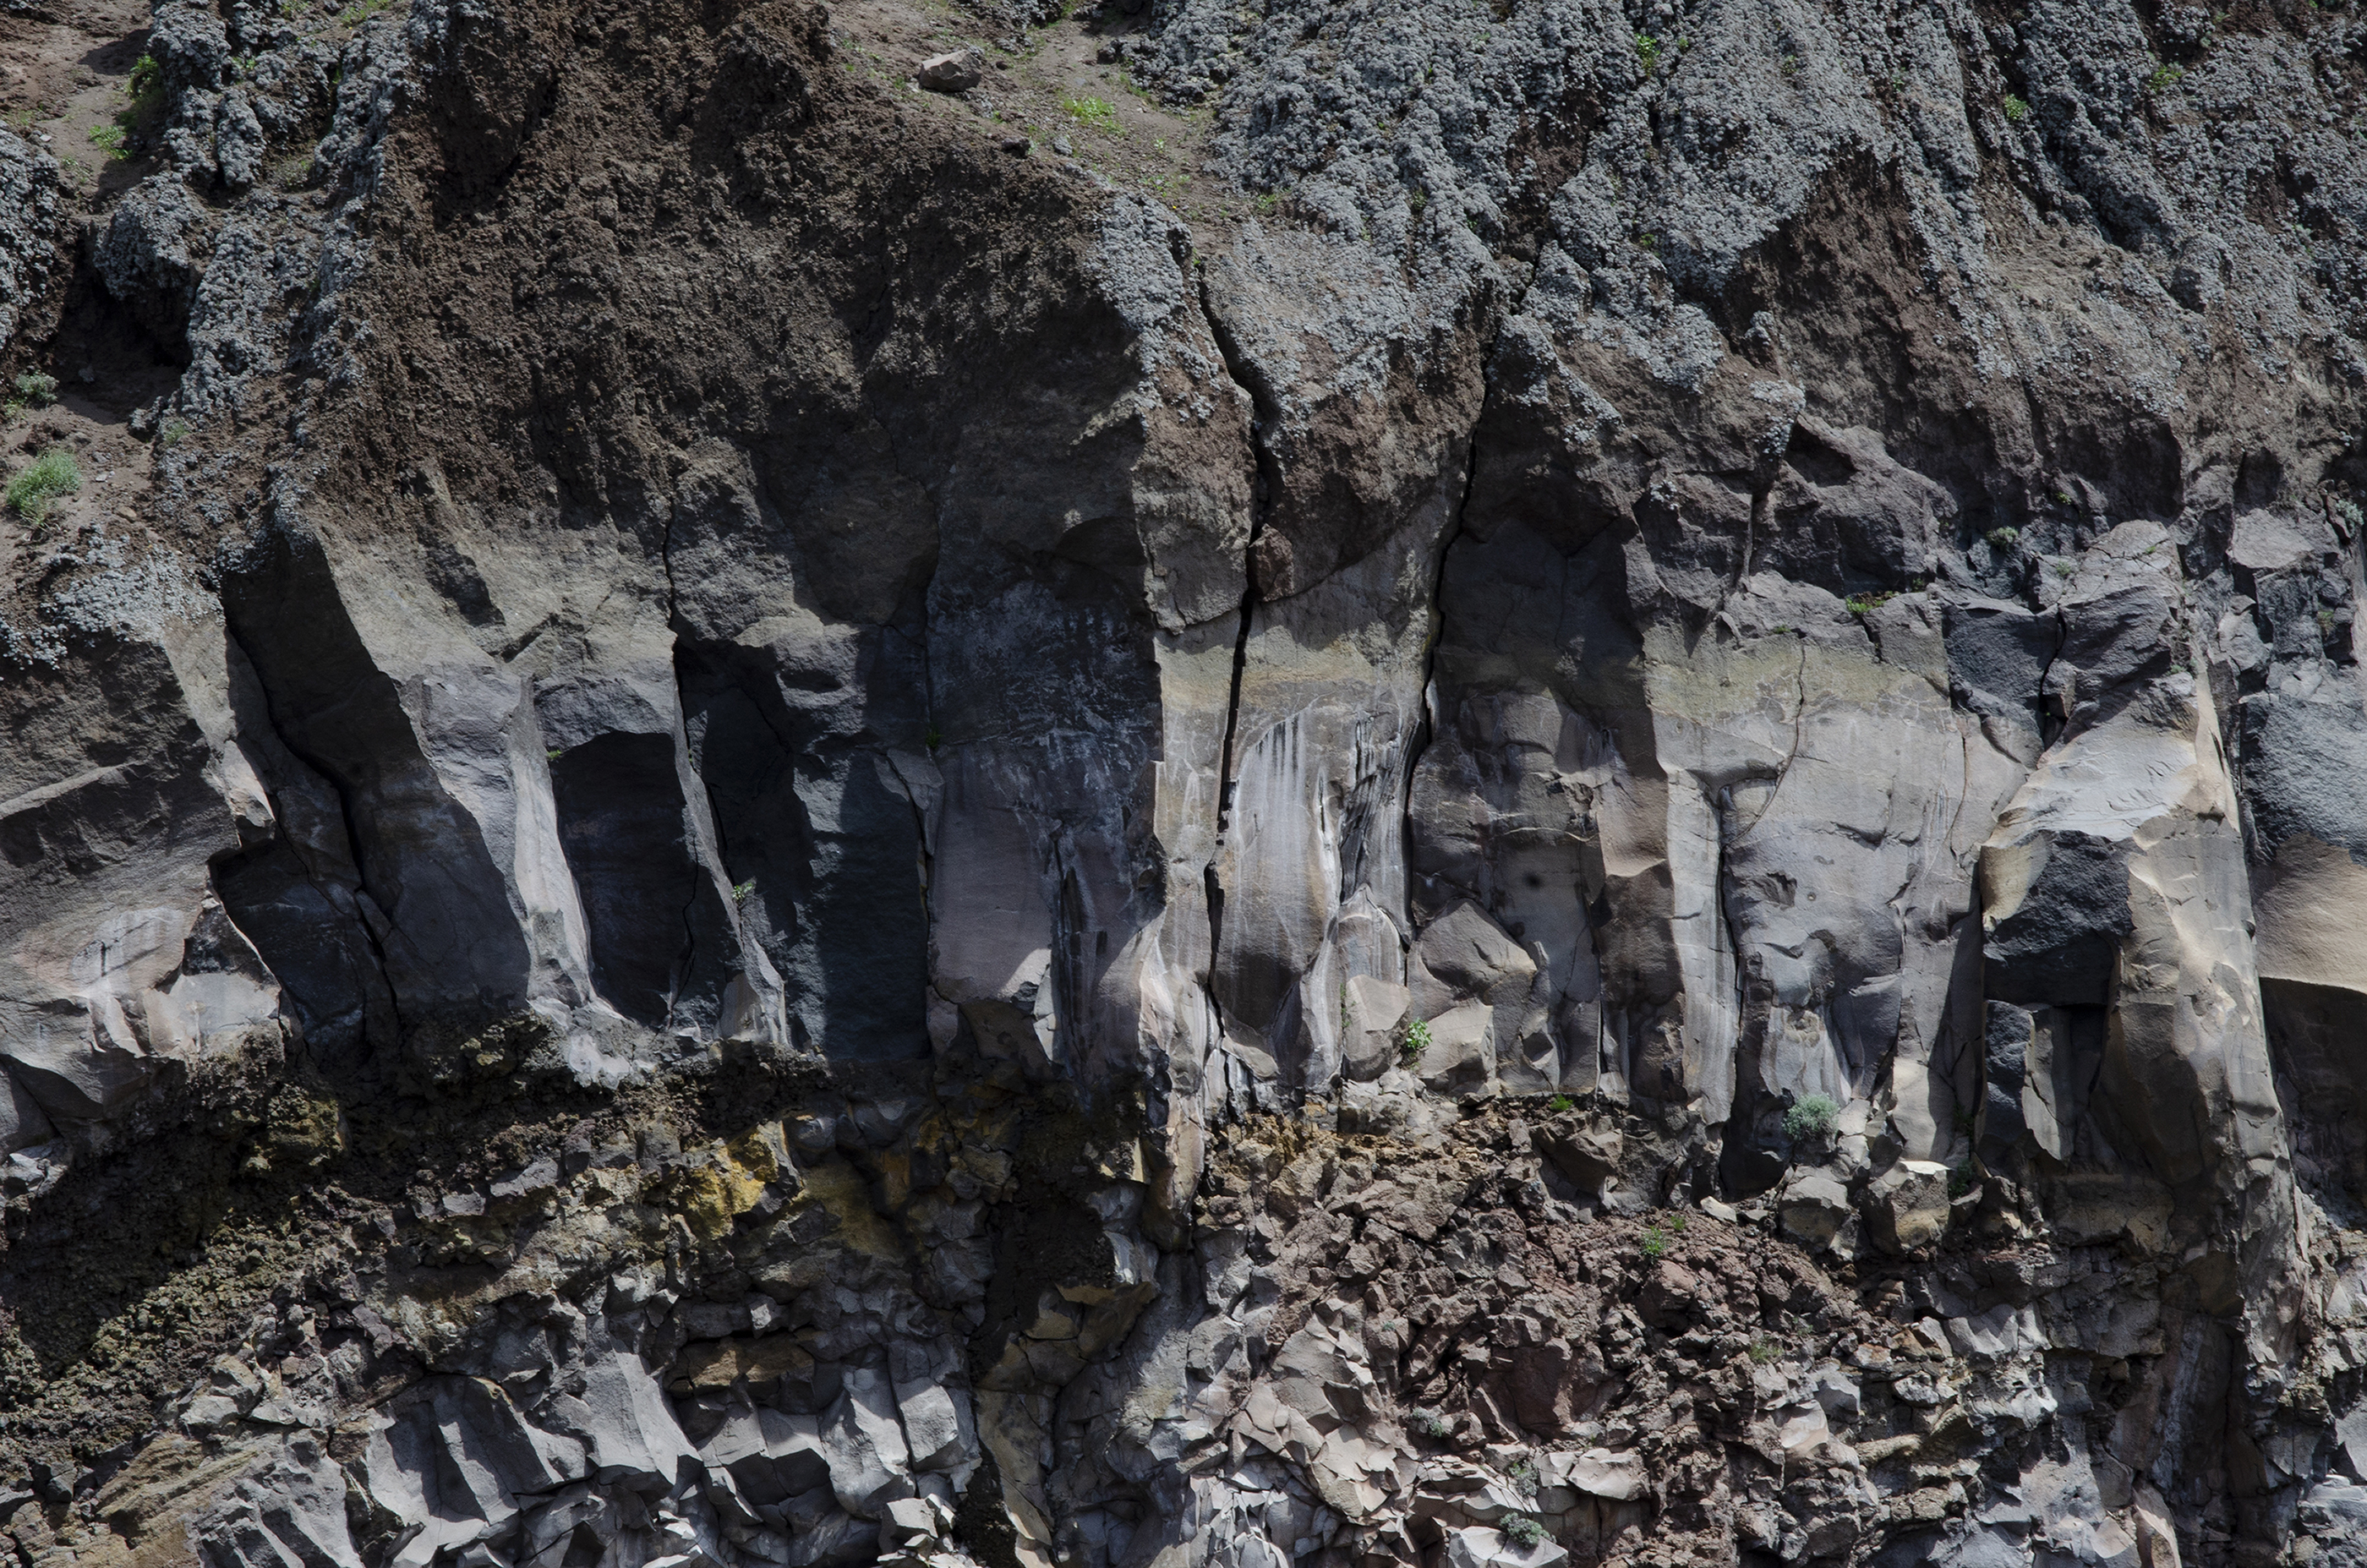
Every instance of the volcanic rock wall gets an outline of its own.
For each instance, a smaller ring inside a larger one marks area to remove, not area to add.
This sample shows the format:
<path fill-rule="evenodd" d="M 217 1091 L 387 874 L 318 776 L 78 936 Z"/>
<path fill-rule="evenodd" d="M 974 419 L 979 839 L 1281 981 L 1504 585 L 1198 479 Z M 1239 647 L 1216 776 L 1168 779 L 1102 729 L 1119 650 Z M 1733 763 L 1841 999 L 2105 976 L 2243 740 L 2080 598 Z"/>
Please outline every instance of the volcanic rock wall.
<path fill-rule="evenodd" d="M 1604 0 L 1156 0 L 1090 12 L 478 0 L 322 9 L 158 0 L 152 16 L 11 11 L 0 49 L 31 95 L 77 58 L 127 72 L 129 142 L 98 176 L 0 131 L 0 370 L 60 378 L 11 415 L 9 450 L 80 452 L 85 489 L 6 519 L 0 899 L 0 1524 L 22 1562 L 733 1568 L 748 1564 L 2247 1564 L 2367 1562 L 2367 715 L 2360 670 L 2367 24 L 2350 6 Z"/>

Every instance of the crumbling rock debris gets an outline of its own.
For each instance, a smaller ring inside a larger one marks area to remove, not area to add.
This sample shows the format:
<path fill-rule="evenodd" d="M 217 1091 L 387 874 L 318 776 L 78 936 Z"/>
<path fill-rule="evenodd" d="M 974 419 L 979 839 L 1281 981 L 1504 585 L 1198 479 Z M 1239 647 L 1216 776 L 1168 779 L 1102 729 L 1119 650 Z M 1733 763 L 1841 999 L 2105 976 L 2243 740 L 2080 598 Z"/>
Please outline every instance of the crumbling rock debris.
<path fill-rule="evenodd" d="M 172 362 L 173 389 L 138 410 L 144 499 L 6 534 L 0 807 L 0 1527 L 20 1562 L 446 1568 L 1459 1563 L 2263 1564 L 2367 1561 L 2367 1137 L 2355 1046 L 2367 1015 L 2367 715 L 2355 645 L 2364 541 L 2356 6 L 1819 9 L 1288 1 L 992 10 L 1196 118 L 1193 192 L 1128 190 L 1082 98 L 1043 161 L 961 105 L 986 56 L 964 45 L 882 86 L 820 7 L 436 1 L 311 16 L 158 0 L 145 39 L 163 96 L 134 167 L 92 192 L 77 262 L 59 167 L 0 131 L 0 348 L 30 366 L 63 298 Z M 945 23 L 888 4 L 863 23 L 911 60 Z"/>

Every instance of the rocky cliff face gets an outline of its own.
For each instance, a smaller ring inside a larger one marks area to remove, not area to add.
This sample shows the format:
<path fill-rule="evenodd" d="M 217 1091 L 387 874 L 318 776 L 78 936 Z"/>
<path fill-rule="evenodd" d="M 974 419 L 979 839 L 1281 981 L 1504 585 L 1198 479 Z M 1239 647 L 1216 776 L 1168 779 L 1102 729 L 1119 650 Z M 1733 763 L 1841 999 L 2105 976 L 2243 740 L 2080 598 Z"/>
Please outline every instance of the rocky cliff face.
<path fill-rule="evenodd" d="M 2367 689 L 2357 657 L 2367 474 L 2367 20 L 2352 5 L 1665 0 L 1116 0 L 1100 10 L 568 0 L 61 5 L 0 10 L 0 338 L 11 473 L 74 457 L 79 488 L 10 492 L 0 745 L 0 1529 L 32 1564 L 724 1568 L 787 1564 L 2241 1564 L 2367 1562 Z"/>

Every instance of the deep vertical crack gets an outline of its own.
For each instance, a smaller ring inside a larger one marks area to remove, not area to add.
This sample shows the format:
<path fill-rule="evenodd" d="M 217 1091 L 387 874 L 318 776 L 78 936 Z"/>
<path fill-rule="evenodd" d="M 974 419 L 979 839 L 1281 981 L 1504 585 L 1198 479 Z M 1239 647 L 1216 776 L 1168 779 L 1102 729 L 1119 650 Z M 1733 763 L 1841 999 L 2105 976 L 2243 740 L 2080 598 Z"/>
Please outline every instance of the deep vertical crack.
<path fill-rule="evenodd" d="M 1241 597 L 1220 763 L 1217 832 L 1220 844 L 1229 823 L 1233 792 L 1233 762 L 1249 641 L 1260 593 L 1257 548 L 1281 483 L 1279 465 L 1268 439 L 1280 419 L 1279 402 L 1268 382 L 1249 362 L 1214 307 L 1206 276 L 1196 279 L 1201 308 L 1229 378 L 1251 399 L 1253 413 L 1250 440 L 1257 469 L 1249 534 L 1244 551 L 1244 590 Z"/>
<path fill-rule="evenodd" d="M 2052 745 L 2070 727 L 2070 706 L 2066 705 L 2058 725 L 2050 735 L 2049 688 L 2052 671 L 2068 639 L 2067 621 L 2059 606 L 2054 612 L 2056 634 L 2054 646 L 2039 673 L 2036 694 L 2042 748 Z"/>
<path fill-rule="evenodd" d="M 1401 807 L 1405 817 L 1405 840 L 1410 845 L 1411 837 L 1411 791 L 1416 764 L 1435 739 L 1436 723 L 1433 706 L 1438 656 L 1445 631 L 1444 590 L 1450 553 L 1461 535 L 1475 490 L 1479 459 L 1478 430 L 1493 390 L 1494 364 L 1503 320 L 1519 310 L 1523 294 L 1512 299 L 1497 313 L 1479 349 L 1481 386 L 1479 404 L 1465 440 L 1463 486 L 1439 543 L 1431 605 L 1434 622 L 1425 640 L 1421 694 L 1422 719 L 1419 739 L 1407 751 Z"/>
<path fill-rule="evenodd" d="M 311 771 L 335 795 L 345 837 L 345 854 L 353 869 L 356 895 L 368 897 L 385 916 L 387 905 L 370 891 L 357 807 L 350 788 L 323 759 L 307 754 L 289 736 L 269 683 L 263 678 L 262 671 L 225 616 L 223 636 L 250 671 L 273 736 L 296 763 Z M 383 942 L 366 911 L 356 903 L 353 920 L 367 943 L 385 994 L 398 1044 L 407 1033 Z M 286 810 L 276 797 L 272 799 L 275 834 L 287 843 L 310 881 L 334 908 L 319 870 L 302 846 L 288 833 Z M 210 867 L 209 881 L 218 898 L 221 892 Z M 368 1006 L 364 1001 L 364 1036 L 368 1036 Z"/>
<path fill-rule="evenodd" d="M 1234 759 L 1250 640 L 1260 594 L 1257 547 L 1280 486 L 1280 470 L 1268 438 L 1280 421 L 1279 404 L 1269 383 L 1247 359 L 1215 309 L 1205 274 L 1195 279 L 1201 310 L 1229 379 L 1250 398 L 1252 410 L 1251 446 L 1257 471 L 1244 557 L 1244 586 L 1240 605 L 1217 780 L 1216 841 L 1204 874 L 1208 909 L 1212 981 L 1215 955 L 1221 940 L 1223 889 L 1217 864 L 1224 847 L 1234 795 Z M 1209 1001 L 1221 1017 L 1221 1007 L 1211 987 Z"/>

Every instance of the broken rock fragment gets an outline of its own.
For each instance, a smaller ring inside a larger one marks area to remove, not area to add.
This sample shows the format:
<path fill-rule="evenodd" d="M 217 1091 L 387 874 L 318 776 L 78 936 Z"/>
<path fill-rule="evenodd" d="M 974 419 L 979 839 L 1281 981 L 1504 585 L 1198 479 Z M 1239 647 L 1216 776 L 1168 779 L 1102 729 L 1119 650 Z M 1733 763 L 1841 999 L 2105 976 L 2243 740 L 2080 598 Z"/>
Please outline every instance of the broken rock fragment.
<path fill-rule="evenodd" d="M 923 90 L 956 96 L 976 87 L 982 79 L 984 63 L 982 52 L 973 48 L 947 52 L 924 60 L 917 70 L 916 80 Z"/>

